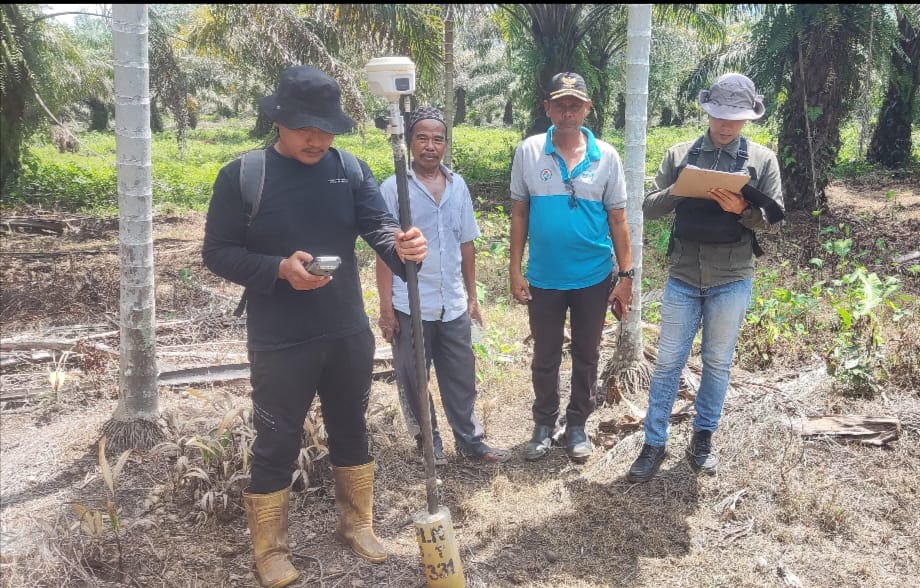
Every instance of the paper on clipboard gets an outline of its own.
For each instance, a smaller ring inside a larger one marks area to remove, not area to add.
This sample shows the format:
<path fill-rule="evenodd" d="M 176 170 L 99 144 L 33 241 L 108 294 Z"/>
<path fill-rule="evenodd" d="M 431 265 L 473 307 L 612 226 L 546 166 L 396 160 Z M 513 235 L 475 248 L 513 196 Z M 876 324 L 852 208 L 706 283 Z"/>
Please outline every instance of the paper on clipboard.
<path fill-rule="evenodd" d="M 672 196 L 703 198 L 709 199 L 708 191 L 719 187 L 737 193 L 741 193 L 742 188 L 747 184 L 750 178 L 747 173 L 741 172 L 737 173 L 703 169 L 692 165 L 687 165 L 681 172 L 671 191 Z"/>

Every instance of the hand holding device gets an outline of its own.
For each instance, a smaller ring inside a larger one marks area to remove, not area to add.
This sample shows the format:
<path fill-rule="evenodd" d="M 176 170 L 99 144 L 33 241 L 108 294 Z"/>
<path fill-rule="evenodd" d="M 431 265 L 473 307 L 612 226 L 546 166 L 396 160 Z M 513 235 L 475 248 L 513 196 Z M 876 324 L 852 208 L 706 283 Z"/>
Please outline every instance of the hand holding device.
<path fill-rule="evenodd" d="M 317 256 L 310 262 L 305 262 L 304 267 L 308 273 L 319 276 L 331 276 L 337 268 L 341 265 L 341 259 L 337 256 Z"/>

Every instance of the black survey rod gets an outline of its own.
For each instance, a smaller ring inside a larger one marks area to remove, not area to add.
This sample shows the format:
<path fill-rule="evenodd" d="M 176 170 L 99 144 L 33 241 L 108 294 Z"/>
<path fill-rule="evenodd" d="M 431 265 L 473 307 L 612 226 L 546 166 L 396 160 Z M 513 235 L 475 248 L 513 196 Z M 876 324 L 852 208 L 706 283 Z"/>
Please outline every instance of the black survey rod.
<path fill-rule="evenodd" d="M 423 452 L 425 463 L 427 503 L 428 512 L 433 515 L 438 513 L 437 486 L 433 447 L 433 439 L 429 403 L 429 396 L 418 283 L 418 267 L 415 261 L 405 261 L 406 277 L 410 311 L 410 317 L 415 355 L 416 375 L 420 409 L 419 414 L 421 431 L 423 438 Z M 400 223 L 403 230 L 407 230 L 412 227 L 411 214 L 408 191 L 406 151 L 403 133 L 390 135 L 394 156 Z"/>

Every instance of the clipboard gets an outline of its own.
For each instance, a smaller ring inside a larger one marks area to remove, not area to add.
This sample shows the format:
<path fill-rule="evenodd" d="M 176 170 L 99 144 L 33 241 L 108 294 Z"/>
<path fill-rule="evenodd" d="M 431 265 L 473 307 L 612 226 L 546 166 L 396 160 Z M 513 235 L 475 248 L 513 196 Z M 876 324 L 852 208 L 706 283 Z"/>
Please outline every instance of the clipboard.
<path fill-rule="evenodd" d="M 710 199 L 708 191 L 715 188 L 722 188 L 739 194 L 751 178 L 745 173 L 737 173 L 703 169 L 688 164 L 681 171 L 671 191 L 672 196 L 701 198 Z"/>

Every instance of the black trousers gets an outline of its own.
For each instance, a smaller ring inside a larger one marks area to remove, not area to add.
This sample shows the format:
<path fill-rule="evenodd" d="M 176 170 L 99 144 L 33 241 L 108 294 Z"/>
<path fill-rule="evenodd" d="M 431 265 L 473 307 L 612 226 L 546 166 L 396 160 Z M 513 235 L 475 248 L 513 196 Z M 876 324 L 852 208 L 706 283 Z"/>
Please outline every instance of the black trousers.
<path fill-rule="evenodd" d="M 536 425 L 555 426 L 558 420 L 560 403 L 559 370 L 561 365 L 564 327 L 567 311 L 570 312 L 572 369 L 570 398 L 566 412 L 566 426 L 583 426 L 596 406 L 599 347 L 607 305 L 607 299 L 612 288 L 611 275 L 598 284 L 580 289 L 568 290 L 542 289 L 530 285 L 531 299 L 528 304 L 529 323 L 534 342 L 534 349 L 531 369 L 535 400 L 533 406 L 533 418 Z"/>
<path fill-rule="evenodd" d="M 314 397 L 319 394 L 323 419 L 328 435 L 330 462 L 339 467 L 362 465 L 370 462 L 365 415 L 369 396 L 373 365 L 374 339 L 370 329 L 357 334 L 329 341 L 318 341 L 276 351 L 250 351 L 253 417 L 256 434 L 252 449 L 251 482 L 249 491 L 253 493 L 270 493 L 290 486 L 293 467 L 300 450 L 304 422 Z"/>

